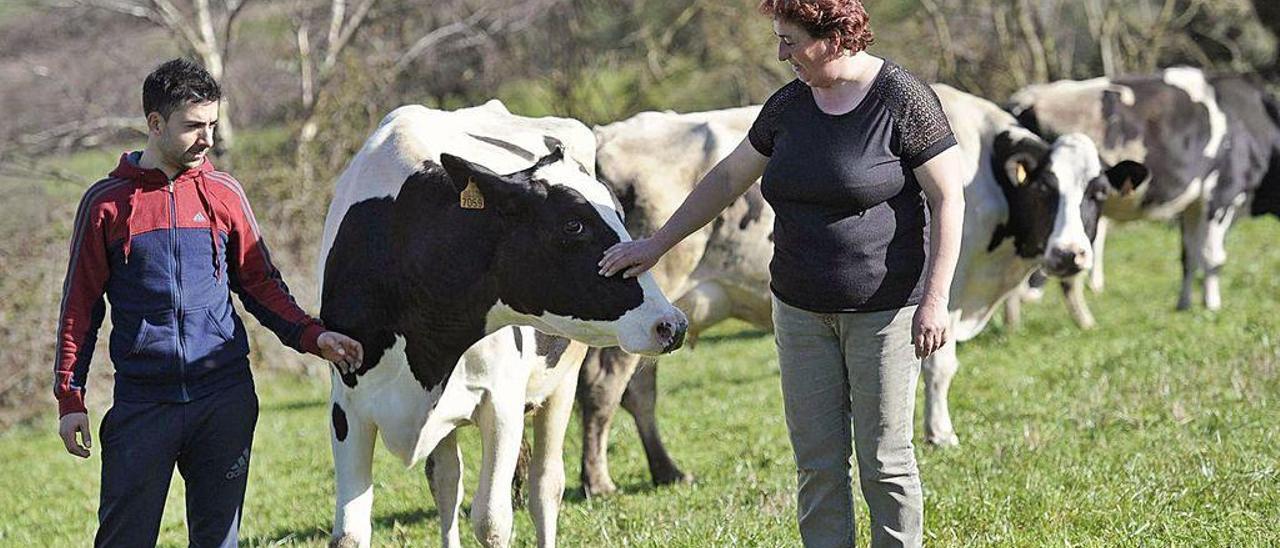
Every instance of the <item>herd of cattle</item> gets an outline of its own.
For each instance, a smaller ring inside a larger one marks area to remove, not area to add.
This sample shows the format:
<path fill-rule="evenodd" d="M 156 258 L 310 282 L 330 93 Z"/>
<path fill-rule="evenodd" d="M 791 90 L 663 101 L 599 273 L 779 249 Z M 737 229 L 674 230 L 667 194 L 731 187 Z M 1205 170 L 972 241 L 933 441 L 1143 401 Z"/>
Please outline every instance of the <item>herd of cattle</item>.
<path fill-rule="evenodd" d="M 340 546 L 368 546 L 371 540 L 372 458 L 376 435 L 408 467 L 422 461 L 440 516 L 443 545 L 458 546 L 463 465 L 454 430 L 465 423 L 479 426 L 483 448 L 479 480 L 470 515 L 476 536 L 486 546 L 506 546 L 512 534 L 512 490 L 526 414 L 533 414 L 534 439 L 529 470 L 529 505 L 540 546 L 555 544 L 557 512 L 565 485 L 563 443 L 575 395 L 583 416 L 582 486 L 589 496 L 615 491 L 605 458 L 609 425 L 620 403 L 635 418 L 655 484 L 690 482 L 663 447 L 655 415 L 657 359 L 721 320 L 733 318 L 771 329 L 768 279 L 773 213 L 755 186 L 715 220 L 677 246 L 649 273 L 633 279 L 599 277 L 595 263 L 611 244 L 653 231 L 672 214 L 697 180 L 744 138 L 759 106 L 689 114 L 649 112 L 592 130 L 571 119 L 519 117 L 493 102 L 452 112 L 407 105 L 388 114 L 339 179 L 326 221 L 320 260 L 323 321 L 363 342 L 367 358 L 358 372 L 333 375 L 331 432 L 337 485 L 333 542 Z M 1280 215 L 1280 106 L 1257 82 L 1238 76 L 1207 77 L 1196 69 L 1175 68 L 1151 77 L 1058 82 L 1022 89 L 1004 107 L 943 85 L 935 86 L 965 157 L 965 212 L 961 252 L 951 293 L 952 340 L 923 363 L 926 398 L 925 439 L 940 446 L 959 443 L 946 405 L 949 385 L 958 367 L 955 344 L 978 335 L 994 314 L 1036 272 L 1061 279 L 1072 315 L 1082 326 L 1093 323 L 1080 285 L 1085 271 L 1100 290 L 1105 219 L 1180 219 L 1184 278 L 1178 308 L 1190 307 L 1196 275 L 1203 274 L 1203 301 L 1210 310 L 1222 306 L 1218 276 L 1226 258 L 1222 240 L 1233 220 L 1244 213 Z"/>

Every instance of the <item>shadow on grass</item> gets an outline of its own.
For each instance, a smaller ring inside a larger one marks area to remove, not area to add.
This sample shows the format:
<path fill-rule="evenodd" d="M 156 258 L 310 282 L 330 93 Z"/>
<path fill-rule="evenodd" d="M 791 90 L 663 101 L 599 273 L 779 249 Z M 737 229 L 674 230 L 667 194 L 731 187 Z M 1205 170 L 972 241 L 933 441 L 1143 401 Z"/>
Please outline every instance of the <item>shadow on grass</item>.
<path fill-rule="evenodd" d="M 688 380 L 663 391 L 664 395 L 674 395 L 686 392 L 703 390 L 711 387 L 720 388 L 736 386 L 745 386 L 767 381 L 771 382 L 779 377 L 779 369 L 775 366 L 767 366 L 762 364 L 753 374 L 711 379 L 694 379 Z"/>
<path fill-rule="evenodd" d="M 651 482 L 644 480 L 618 485 L 618 490 L 612 493 L 604 495 L 598 495 L 588 498 L 582 486 L 566 489 L 563 495 L 562 504 L 583 504 L 593 500 L 597 502 L 610 500 L 617 497 L 637 495 L 646 495 L 661 491 L 690 488 L 690 484 L 680 483 L 659 485 L 655 485 Z"/>
<path fill-rule="evenodd" d="M 327 399 L 323 400 L 318 399 L 314 400 L 297 400 L 268 404 L 262 406 L 262 410 L 267 411 L 292 411 L 315 408 L 327 405 L 329 402 Z"/>
<path fill-rule="evenodd" d="M 771 337 L 773 333 L 758 329 L 746 329 L 725 334 L 711 334 L 703 335 L 698 338 L 698 343 L 711 342 L 716 342 L 714 343 L 757 339 L 763 337 Z"/>
<path fill-rule="evenodd" d="M 428 521 L 438 521 L 438 511 L 434 508 L 425 509 L 409 510 L 380 515 L 376 511 L 373 520 L 373 525 L 375 541 L 373 545 L 377 545 L 376 538 L 380 531 L 391 530 L 396 524 L 405 525 L 412 525 Z M 316 527 L 306 530 L 298 530 L 284 529 L 275 531 L 260 539 L 263 546 L 272 546 L 283 544 L 283 541 L 308 544 L 327 543 L 331 536 L 331 531 L 326 528 Z"/>

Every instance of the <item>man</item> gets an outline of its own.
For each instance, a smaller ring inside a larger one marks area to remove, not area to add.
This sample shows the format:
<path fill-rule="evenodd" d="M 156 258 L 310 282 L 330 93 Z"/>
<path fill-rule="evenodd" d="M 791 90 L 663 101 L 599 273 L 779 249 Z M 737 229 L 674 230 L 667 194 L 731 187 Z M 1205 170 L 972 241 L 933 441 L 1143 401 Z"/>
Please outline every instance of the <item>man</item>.
<path fill-rule="evenodd" d="M 149 137 L 144 151 L 124 154 L 110 176 L 87 189 L 76 216 L 59 322 L 54 385 L 60 416 L 59 432 L 69 453 L 88 458 L 91 439 L 84 397 L 88 368 L 105 310 L 104 295 L 111 303 L 112 323 L 110 353 L 115 370 L 114 403 L 99 427 L 103 451 L 97 546 L 154 546 L 175 464 L 185 481 L 190 546 L 236 546 L 258 405 L 249 368 L 247 334 L 231 303 L 230 290 L 238 294 L 244 307 L 291 348 L 325 357 L 344 371 L 359 366 L 363 350 L 357 341 L 328 330 L 298 307 L 270 259 L 241 185 L 229 175 L 215 170 L 205 155 L 213 145 L 221 94 L 219 84 L 200 66 L 180 58 L 160 65 L 143 83 L 143 105 Z"/>

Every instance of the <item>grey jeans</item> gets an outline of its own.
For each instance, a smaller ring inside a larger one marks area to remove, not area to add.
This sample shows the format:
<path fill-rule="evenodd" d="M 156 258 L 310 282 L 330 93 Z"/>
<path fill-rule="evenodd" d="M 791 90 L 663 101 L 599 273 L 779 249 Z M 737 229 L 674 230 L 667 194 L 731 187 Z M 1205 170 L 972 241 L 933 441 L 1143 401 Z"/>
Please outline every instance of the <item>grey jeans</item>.
<path fill-rule="evenodd" d="M 912 440 L 916 381 L 921 367 L 911 340 L 911 323 L 916 306 L 879 312 L 829 314 L 815 313 L 790 306 L 773 298 L 773 314 L 786 419 L 797 468 L 799 528 L 805 547 L 853 547 L 855 534 L 850 474 L 851 445 L 856 449 L 861 489 L 871 513 L 872 546 L 921 546 L 923 519 L 922 492 Z"/>

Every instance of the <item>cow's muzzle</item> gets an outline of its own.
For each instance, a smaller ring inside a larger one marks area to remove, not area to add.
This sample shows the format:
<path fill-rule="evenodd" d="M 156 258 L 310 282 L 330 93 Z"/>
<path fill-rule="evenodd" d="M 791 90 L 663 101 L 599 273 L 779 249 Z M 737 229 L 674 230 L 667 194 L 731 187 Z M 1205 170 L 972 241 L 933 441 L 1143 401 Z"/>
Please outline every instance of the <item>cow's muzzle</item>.
<path fill-rule="evenodd" d="M 684 341 L 687 332 L 688 324 L 687 319 L 681 314 L 659 321 L 655 327 L 655 333 L 656 339 L 662 347 L 662 353 L 669 353 L 681 347 Z"/>
<path fill-rule="evenodd" d="M 1048 275 L 1056 277 L 1068 277 L 1077 274 L 1091 266 L 1091 257 L 1087 250 L 1076 248 L 1053 248 L 1046 255 L 1044 269 Z"/>

